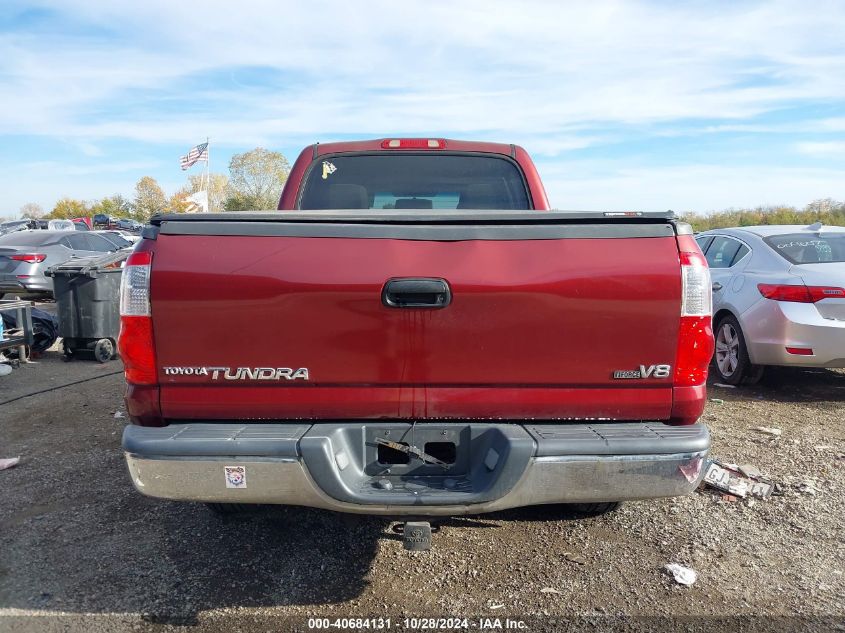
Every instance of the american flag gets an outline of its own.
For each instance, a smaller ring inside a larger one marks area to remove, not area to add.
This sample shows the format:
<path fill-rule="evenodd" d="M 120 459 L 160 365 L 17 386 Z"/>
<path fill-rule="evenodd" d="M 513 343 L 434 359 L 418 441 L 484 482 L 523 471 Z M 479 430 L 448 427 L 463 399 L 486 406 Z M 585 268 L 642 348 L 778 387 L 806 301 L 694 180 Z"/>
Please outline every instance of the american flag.
<path fill-rule="evenodd" d="M 186 170 L 197 162 L 204 161 L 208 162 L 208 142 L 196 146 L 189 151 L 187 155 L 179 157 L 182 170 Z"/>

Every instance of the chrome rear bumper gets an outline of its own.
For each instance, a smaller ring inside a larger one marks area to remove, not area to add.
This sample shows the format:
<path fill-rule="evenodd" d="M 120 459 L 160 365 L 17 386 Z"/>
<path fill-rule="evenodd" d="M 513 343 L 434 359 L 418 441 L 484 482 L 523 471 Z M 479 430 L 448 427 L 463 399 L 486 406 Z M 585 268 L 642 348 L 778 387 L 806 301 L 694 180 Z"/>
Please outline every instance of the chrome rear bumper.
<path fill-rule="evenodd" d="M 424 474 L 373 475 L 355 452 L 360 438 L 354 436 L 349 446 L 332 430 L 346 425 L 286 425 L 264 424 L 238 425 L 174 425 L 159 429 L 129 426 L 123 437 L 129 471 L 136 488 L 145 495 L 168 499 L 192 501 L 299 505 L 359 514 L 432 516 L 474 514 L 539 504 L 615 501 L 687 495 L 699 484 L 710 439 L 705 425 L 666 428 L 666 436 L 659 433 L 663 425 L 635 423 L 613 424 L 567 424 L 523 426 L 518 424 L 472 425 L 480 428 L 480 439 L 507 426 L 501 437 L 493 433 L 493 454 L 474 438 L 481 451 L 453 486 L 444 485 L 450 473 L 433 473 L 427 465 Z M 233 487 L 225 468 L 243 468 L 244 486 Z M 395 484 L 390 490 L 376 489 L 375 482 L 391 479 Z M 494 444 L 496 439 L 522 445 L 514 447 Z M 470 423 L 436 427 L 468 427 Z M 243 451 L 267 453 L 262 455 L 246 455 Z M 530 451 L 522 460 L 521 449 Z"/>

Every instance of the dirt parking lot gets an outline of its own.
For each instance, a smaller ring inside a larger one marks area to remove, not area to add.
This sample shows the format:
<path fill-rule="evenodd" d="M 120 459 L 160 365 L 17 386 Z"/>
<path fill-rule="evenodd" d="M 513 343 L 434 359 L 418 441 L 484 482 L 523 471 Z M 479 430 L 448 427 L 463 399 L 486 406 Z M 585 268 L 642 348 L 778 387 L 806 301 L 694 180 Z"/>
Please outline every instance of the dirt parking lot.
<path fill-rule="evenodd" d="M 687 630 L 756 630 L 830 630 L 845 623 L 845 372 L 825 370 L 773 372 L 762 385 L 739 389 L 711 388 L 705 419 L 714 434 L 713 456 L 728 462 L 752 463 L 782 485 L 781 494 L 766 501 L 728 501 L 708 490 L 685 498 L 627 503 L 613 514 L 580 520 L 560 508 L 543 507 L 444 522 L 430 553 L 407 553 L 385 519 L 341 515 L 300 508 L 265 508 L 238 518 L 220 518 L 203 507 L 144 498 L 131 487 L 120 449 L 123 380 L 118 361 L 103 365 L 90 361 L 62 362 L 56 350 L 0 381 L 0 457 L 22 456 L 19 466 L 0 472 L 0 630 L 169 630 L 308 630 L 308 617 L 390 617 L 393 630 L 405 630 L 403 617 L 456 616 L 469 618 L 469 629 L 481 630 L 479 617 L 521 620 L 527 630 L 563 630 L 568 623 L 553 619 L 577 617 L 578 628 L 676 628 L 680 616 Z M 677 585 L 663 567 L 675 561 L 698 571 L 698 581 L 691 587 Z M 783 430 L 778 438 L 752 430 L 761 424 Z"/>

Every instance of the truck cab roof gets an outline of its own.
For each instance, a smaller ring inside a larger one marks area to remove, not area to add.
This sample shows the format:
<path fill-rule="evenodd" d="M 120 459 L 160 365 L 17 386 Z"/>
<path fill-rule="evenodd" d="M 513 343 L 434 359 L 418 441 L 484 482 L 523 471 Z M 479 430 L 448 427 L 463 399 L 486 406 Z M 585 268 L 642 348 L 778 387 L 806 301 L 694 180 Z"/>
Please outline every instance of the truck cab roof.
<path fill-rule="evenodd" d="M 346 153 L 380 151 L 402 151 L 415 150 L 430 151 L 475 152 L 500 154 L 515 157 L 517 149 L 516 145 L 503 143 L 457 140 L 428 137 L 420 138 L 411 138 L 389 137 L 389 138 L 321 143 L 313 144 L 314 157 L 338 153 Z M 385 147 L 392 142 L 399 141 L 401 147 Z M 438 142 L 438 147 L 427 147 L 429 141 Z"/>

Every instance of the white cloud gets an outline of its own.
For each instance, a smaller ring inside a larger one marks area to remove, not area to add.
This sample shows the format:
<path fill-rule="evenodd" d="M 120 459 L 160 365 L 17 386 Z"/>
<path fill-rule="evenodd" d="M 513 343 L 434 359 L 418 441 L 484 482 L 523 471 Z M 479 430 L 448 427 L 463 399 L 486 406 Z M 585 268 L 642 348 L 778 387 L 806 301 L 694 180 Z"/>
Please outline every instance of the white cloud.
<path fill-rule="evenodd" d="M 572 210 L 627 209 L 658 211 L 664 210 L 705 212 L 733 207 L 753 208 L 759 205 L 792 205 L 801 207 L 817 198 L 845 199 L 845 188 L 841 170 L 826 168 L 796 168 L 725 165 L 693 165 L 659 168 L 628 167 L 619 163 L 601 161 L 596 163 L 571 162 L 561 163 L 538 162 L 538 166 L 552 204 L 555 208 Z"/>
<path fill-rule="evenodd" d="M 820 156 L 824 157 L 831 156 L 845 158 L 845 141 L 820 141 L 818 142 L 801 142 L 796 145 L 796 150 L 801 153 L 812 156 Z"/>
<path fill-rule="evenodd" d="M 819 123 L 820 127 L 826 131 L 835 132 L 845 132 L 845 117 L 835 117 L 833 118 L 828 118 L 820 120 Z"/>
<path fill-rule="evenodd" d="M 0 44 L 4 104 L 0 106 L 0 130 L 89 137 L 123 137 L 157 141 L 184 140 L 186 127 L 215 126 L 215 136 L 236 142 L 244 134 L 273 138 L 293 133 L 310 135 L 458 130 L 471 135 L 485 130 L 501 138 L 543 132 L 557 135 L 571 125 L 600 122 L 635 124 L 693 118 L 748 118 L 792 102 L 845 99 L 845 52 L 837 26 L 845 21 L 845 5 L 835 2 L 816 3 L 812 12 L 800 3 L 674 5 L 637 2 L 547 3 L 536 2 L 300 3 L 252 2 L 235 12 L 229 2 L 180 3 L 158 0 L 132 4 L 58 0 L 45 3 L 103 29 L 120 29 L 116 39 L 54 37 L 45 47 L 43 38 L 24 34 L 4 37 Z M 134 114 L 101 123 L 91 112 L 126 101 L 129 107 L 151 98 L 147 91 L 186 96 L 189 76 L 239 67 L 262 67 L 283 72 L 278 86 L 256 89 L 234 78 L 208 95 L 197 89 L 195 107 L 181 112 Z M 217 107 L 234 103 L 244 106 L 237 116 L 218 117 Z M 561 148 L 582 146 L 568 139 Z"/>
<path fill-rule="evenodd" d="M 235 6 L 227 0 L 108 3 L 97 0 L 31 0 L 25 5 L 50 7 L 70 21 L 48 33 L 30 31 L 0 32 L 0 135 L 42 135 L 75 146 L 89 159 L 115 160 L 98 154 L 112 140 L 190 144 L 210 134 L 216 146 L 241 151 L 253 146 L 288 147 L 350 134 L 367 137 L 401 134 L 439 135 L 520 143 L 540 159 L 551 197 L 560 207 L 706 209 L 767 202 L 803 202 L 836 193 L 841 174 L 827 169 L 684 164 L 686 156 L 665 156 L 666 169 L 609 160 L 586 164 L 565 159 L 572 150 L 606 147 L 608 152 L 632 130 L 641 138 L 708 133 L 842 133 L 845 119 L 829 113 L 817 120 L 756 120 L 762 114 L 805 106 L 841 107 L 845 100 L 845 41 L 841 36 L 845 3 L 823 0 L 812 4 L 782 1 L 747 3 L 714 2 L 689 4 L 624 0 L 595 0 L 589 3 L 494 0 L 356 3 L 352 2 L 284 3 L 256 0 Z M 93 163 L 84 173 L 57 175 L 49 188 L 85 197 L 130 189 L 137 176 L 130 165 L 111 165 L 134 177 L 124 181 Z M 793 144 L 794 157 L 817 157 L 839 151 L 839 137 Z M 15 190 L 42 185 L 11 172 L 1 178 Z M 169 156 L 145 164 L 154 173 Z"/>

